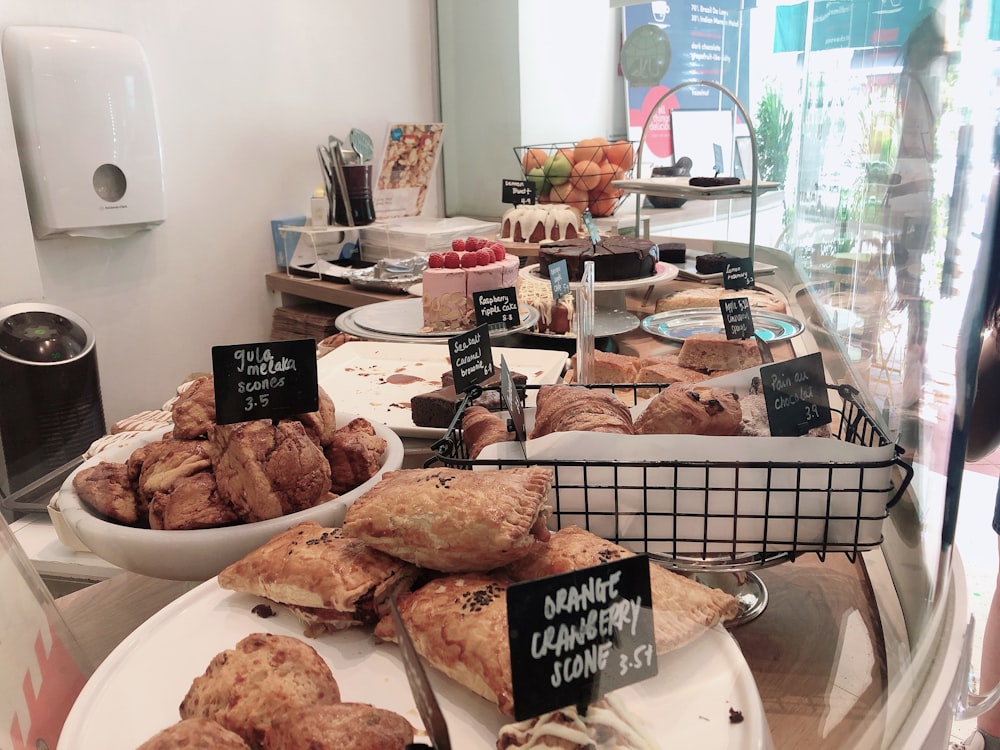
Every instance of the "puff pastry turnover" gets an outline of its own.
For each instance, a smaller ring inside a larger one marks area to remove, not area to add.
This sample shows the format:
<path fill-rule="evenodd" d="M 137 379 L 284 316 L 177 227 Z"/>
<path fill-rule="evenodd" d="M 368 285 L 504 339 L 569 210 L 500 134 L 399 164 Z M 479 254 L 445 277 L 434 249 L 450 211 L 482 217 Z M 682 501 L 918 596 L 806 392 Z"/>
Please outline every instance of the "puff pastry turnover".
<path fill-rule="evenodd" d="M 546 503 L 553 479 L 551 469 L 533 466 L 499 470 L 468 471 L 445 468 L 400 470 L 386 473 L 379 482 L 348 508 L 343 526 L 343 535 L 361 539 L 373 548 L 422 567 L 444 572 L 486 571 L 502 566 L 527 554 L 537 539 L 544 540 L 549 536 L 545 524 L 551 509 Z"/>
<path fill-rule="evenodd" d="M 650 562 L 650 578 L 657 652 L 661 654 L 680 647 L 694 640 L 707 629 L 738 614 L 739 604 L 735 598 L 725 592 L 708 587 Z M 526 557 L 510 565 L 504 571 L 515 581 L 526 581 L 605 563 L 633 555 L 632 551 L 604 539 L 578 526 L 567 526 L 552 534 L 547 543 L 536 545 Z"/>
<path fill-rule="evenodd" d="M 398 601 L 401 618 L 419 655 L 439 670 L 473 692 L 495 703 L 504 714 L 513 715 L 513 701 L 506 598 L 507 580 L 487 573 L 439 577 Z M 389 616 L 382 619 L 376 627 L 374 635 L 385 640 L 397 641 L 393 618 Z"/>
<path fill-rule="evenodd" d="M 222 588 L 260 596 L 285 606 L 307 625 L 306 635 L 317 635 L 327 630 L 339 630 L 355 625 L 374 624 L 389 611 L 389 596 L 409 589 L 418 572 L 416 567 L 371 548 L 360 540 L 343 538 L 338 529 L 326 528 L 312 521 L 305 521 L 280 534 L 220 572 L 218 579 Z"/>

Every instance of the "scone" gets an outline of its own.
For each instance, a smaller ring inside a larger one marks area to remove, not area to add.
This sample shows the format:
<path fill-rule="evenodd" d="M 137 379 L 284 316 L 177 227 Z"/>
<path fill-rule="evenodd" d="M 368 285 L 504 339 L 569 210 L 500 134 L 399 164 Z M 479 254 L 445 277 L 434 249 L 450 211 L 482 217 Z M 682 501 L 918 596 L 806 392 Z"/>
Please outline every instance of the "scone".
<path fill-rule="evenodd" d="M 305 521 L 279 534 L 260 547 L 222 570 L 218 577 L 219 587 L 266 598 L 287 608 L 306 624 L 306 635 L 314 636 L 328 630 L 338 630 L 359 625 L 372 625 L 389 612 L 389 596 L 407 591 L 418 574 L 415 566 L 373 549 L 360 540 L 344 538 L 339 529 L 325 528 L 312 521 Z"/>
<path fill-rule="evenodd" d="M 162 730 L 141 744 L 136 750 L 249 750 L 249 745 L 237 734 L 227 729 L 215 721 L 204 718 L 193 718 L 182 720 Z"/>
<path fill-rule="evenodd" d="M 338 703 L 327 705 L 306 707 L 292 710 L 274 721 L 264 740 L 264 750 L 316 750 L 320 748 L 342 750 L 401 750 L 414 741 L 414 727 L 402 716 L 392 711 L 361 703 Z"/>
<path fill-rule="evenodd" d="M 373 425 L 366 418 L 358 417 L 333 432 L 331 439 L 324 449 L 324 453 L 330 465 L 331 475 L 331 491 L 336 494 L 343 494 L 361 485 L 377 473 L 382 464 L 382 459 L 387 447 L 387 442 L 375 432 Z"/>
<path fill-rule="evenodd" d="M 468 471 L 445 468 L 397 470 L 384 474 L 382 479 L 349 507 L 342 527 L 344 536 L 358 538 L 377 550 L 422 567 L 443 572 L 457 572 L 490 570 L 525 556 L 536 540 L 548 538 L 546 523 L 551 510 L 546 501 L 553 479 L 552 469 L 531 466 L 499 470 Z"/>
<path fill-rule="evenodd" d="M 145 522 L 146 507 L 132 488 L 126 464 L 101 461 L 95 465 L 81 469 L 73 476 L 72 485 L 81 501 L 102 516 L 116 522 L 128 525 L 134 525 Z"/>
<path fill-rule="evenodd" d="M 154 493 L 149 505 L 149 527 L 155 529 L 176 530 L 210 528 L 225 526 L 239 523 L 239 516 L 235 508 L 219 495 L 214 475 L 208 470 L 178 480 L 167 490 Z"/>
<path fill-rule="evenodd" d="M 205 435 L 210 427 L 216 423 L 216 407 L 214 389 L 214 376 L 205 375 L 197 378 L 177 396 L 170 407 L 174 424 L 173 437 L 180 439 L 194 439 Z"/>
<path fill-rule="evenodd" d="M 699 307 L 718 309 L 720 300 L 741 297 L 747 298 L 751 308 L 780 313 L 786 312 L 786 304 L 781 298 L 763 289 L 727 289 L 716 285 L 678 290 L 660 298 L 655 302 L 654 312 L 658 313 L 672 310 Z"/>
<path fill-rule="evenodd" d="M 727 436 L 737 434 L 743 417 L 738 395 L 725 390 L 692 383 L 674 383 L 649 400 L 646 408 L 635 420 L 636 434 L 681 434 Z"/>
<path fill-rule="evenodd" d="M 728 339 L 724 333 L 696 333 L 684 340 L 678 356 L 678 364 L 685 367 L 711 372 L 722 371 L 735 371 L 761 365 L 762 361 L 756 338 L 752 337 L 745 339 Z"/>
<path fill-rule="evenodd" d="M 339 687 L 328 665 L 311 646 L 293 637 L 264 633 L 253 633 L 241 640 L 234 648 L 221 652 L 214 657 L 203 674 L 195 679 L 179 707 L 181 719 L 202 718 L 212 719 L 243 738 L 251 748 L 261 748 L 265 736 L 273 721 L 296 708 L 341 702 Z"/>

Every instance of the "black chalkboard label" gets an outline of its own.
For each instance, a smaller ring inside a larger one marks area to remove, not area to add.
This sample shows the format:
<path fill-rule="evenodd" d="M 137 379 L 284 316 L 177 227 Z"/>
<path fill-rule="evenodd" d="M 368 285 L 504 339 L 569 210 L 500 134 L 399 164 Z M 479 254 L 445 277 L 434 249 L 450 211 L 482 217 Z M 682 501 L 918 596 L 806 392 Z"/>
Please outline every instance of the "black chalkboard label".
<path fill-rule="evenodd" d="M 564 706 L 585 707 L 607 692 L 655 676 L 658 668 L 653 627 L 648 558 L 642 554 L 597 566 L 510 586 L 507 592 L 508 616 L 515 718 L 521 721 Z"/>
<path fill-rule="evenodd" d="M 520 317 L 515 287 L 505 288 L 472 293 L 477 325 L 485 325 L 498 329 L 508 329 L 520 325 Z"/>
<path fill-rule="evenodd" d="M 755 332 L 749 299 L 745 297 L 719 299 L 719 303 L 727 339 L 745 339 L 754 336 Z"/>
<path fill-rule="evenodd" d="M 460 393 L 492 376 L 495 372 L 488 325 L 481 325 L 470 331 L 448 338 L 448 344 L 455 390 Z"/>
<path fill-rule="evenodd" d="M 600 235 L 589 209 L 588 207 L 582 214 L 582 220 L 592 242 L 596 247 L 600 242 Z"/>
<path fill-rule="evenodd" d="M 723 151 L 721 144 L 713 144 L 714 169 L 716 176 L 724 172 L 725 170 Z"/>
<path fill-rule="evenodd" d="M 811 429 L 831 422 L 831 412 L 821 353 L 817 352 L 805 356 L 761 367 L 761 379 L 770 428 L 771 436 L 801 436 Z"/>
<path fill-rule="evenodd" d="M 502 201 L 504 204 L 519 205 L 533 205 L 536 201 L 534 185 L 526 181 L 510 179 L 503 179 L 502 186 Z"/>
<path fill-rule="evenodd" d="M 560 260 L 549 264 L 548 271 L 552 289 L 553 299 L 558 300 L 570 292 L 569 280 L 567 264 L 565 260 Z"/>
<path fill-rule="evenodd" d="M 752 259 L 748 257 L 728 260 L 723 273 L 723 285 L 725 289 L 732 289 L 737 290 L 746 288 L 752 286 L 755 282 Z"/>
<path fill-rule="evenodd" d="M 500 396 L 503 404 L 510 416 L 510 422 L 509 427 L 513 427 L 516 438 L 523 445 L 526 439 L 525 419 L 523 405 L 515 383 L 512 377 L 508 366 L 505 357 L 501 356 Z"/>
<path fill-rule="evenodd" d="M 212 347 L 212 355 L 217 424 L 226 424 L 261 419 L 279 419 L 315 411 L 319 408 L 318 397 L 316 343 L 313 338 L 285 341 L 218 346 Z"/>

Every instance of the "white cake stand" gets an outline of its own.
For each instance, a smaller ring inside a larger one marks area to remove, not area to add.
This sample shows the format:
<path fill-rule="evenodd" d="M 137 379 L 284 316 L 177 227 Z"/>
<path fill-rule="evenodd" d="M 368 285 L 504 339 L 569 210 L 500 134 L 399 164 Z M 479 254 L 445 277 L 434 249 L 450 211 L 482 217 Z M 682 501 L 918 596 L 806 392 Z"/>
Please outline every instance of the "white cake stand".
<path fill-rule="evenodd" d="M 631 289 L 652 286 L 676 278 L 680 269 L 675 265 L 667 263 L 657 263 L 654 276 L 618 281 L 602 281 L 594 283 L 595 301 L 594 337 L 606 337 L 629 332 L 639 327 L 641 323 L 640 318 L 627 310 L 626 292 Z M 520 269 L 522 278 L 545 282 L 549 280 L 540 275 L 538 263 Z M 570 282 L 569 287 L 574 290 L 580 287 L 580 282 Z"/>

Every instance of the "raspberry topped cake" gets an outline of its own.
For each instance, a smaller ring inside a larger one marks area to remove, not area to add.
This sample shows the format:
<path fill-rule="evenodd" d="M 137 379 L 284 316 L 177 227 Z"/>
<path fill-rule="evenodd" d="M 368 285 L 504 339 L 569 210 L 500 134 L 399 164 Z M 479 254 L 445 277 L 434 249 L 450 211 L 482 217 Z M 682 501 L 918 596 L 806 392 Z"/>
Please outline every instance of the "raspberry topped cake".
<path fill-rule="evenodd" d="M 458 331 L 473 327 L 475 320 L 473 293 L 516 286 L 520 262 L 516 256 L 506 254 L 504 247 L 498 242 L 492 242 L 483 238 L 471 237 L 452 241 L 452 251 L 430 253 L 427 267 L 422 276 L 423 318 L 424 328 L 431 331 Z"/>

